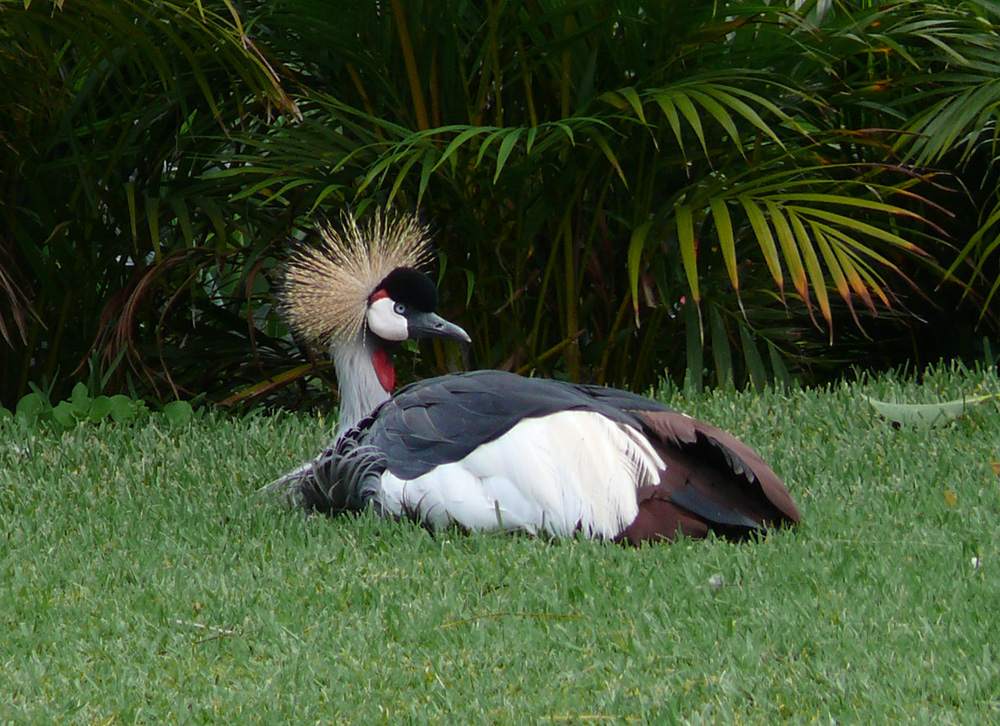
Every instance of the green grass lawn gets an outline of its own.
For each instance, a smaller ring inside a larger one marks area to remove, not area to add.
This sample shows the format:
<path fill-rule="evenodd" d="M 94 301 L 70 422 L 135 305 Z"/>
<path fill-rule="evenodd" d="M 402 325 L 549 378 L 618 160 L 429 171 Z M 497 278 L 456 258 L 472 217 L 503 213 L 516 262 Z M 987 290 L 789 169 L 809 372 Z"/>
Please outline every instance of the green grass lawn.
<path fill-rule="evenodd" d="M 257 487 L 311 455 L 325 441 L 330 422 L 290 416 L 233 421 L 205 418 L 180 427 L 158 419 L 140 426 L 82 424 L 67 432 L 8 421 L 0 426 L 0 722 L 49 724 L 274 723 L 658 723 L 979 724 L 1000 721 L 1000 413 L 992 403 L 941 429 L 893 428 L 873 415 L 860 393 L 925 401 L 999 390 L 996 376 L 938 371 L 919 386 L 884 379 L 822 391 L 665 398 L 673 404 L 744 437 L 783 475 L 805 518 L 801 526 L 743 546 L 709 540 L 631 549 L 582 541 L 552 542 L 524 537 L 428 533 L 413 525 L 352 516 L 333 520 L 290 514 L 254 497 Z"/>

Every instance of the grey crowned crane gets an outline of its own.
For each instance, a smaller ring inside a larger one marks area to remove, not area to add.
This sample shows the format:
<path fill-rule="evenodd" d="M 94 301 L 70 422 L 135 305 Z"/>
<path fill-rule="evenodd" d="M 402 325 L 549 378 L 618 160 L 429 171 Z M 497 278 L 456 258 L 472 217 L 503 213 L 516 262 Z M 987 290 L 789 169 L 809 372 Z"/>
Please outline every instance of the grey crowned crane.
<path fill-rule="evenodd" d="M 466 331 L 435 314 L 439 295 L 429 276 L 417 270 L 428 254 L 428 234 L 413 216 L 380 213 L 364 228 L 345 216 L 342 229 L 323 228 L 320 245 L 300 248 L 287 263 L 280 299 L 281 310 L 297 337 L 329 344 L 340 388 L 341 413 L 333 443 L 313 460 L 265 487 L 295 504 L 330 514 L 373 507 L 381 516 L 413 518 L 433 528 L 456 525 L 467 530 L 515 530 L 558 537 L 575 536 L 632 543 L 716 534 L 735 539 L 801 520 L 799 512 L 777 475 L 748 447 L 729 434 L 647 398 L 616 389 L 523 377 L 496 370 L 447 375 L 408 385 L 394 393 L 393 353 L 404 340 L 425 337 L 470 342 Z"/>

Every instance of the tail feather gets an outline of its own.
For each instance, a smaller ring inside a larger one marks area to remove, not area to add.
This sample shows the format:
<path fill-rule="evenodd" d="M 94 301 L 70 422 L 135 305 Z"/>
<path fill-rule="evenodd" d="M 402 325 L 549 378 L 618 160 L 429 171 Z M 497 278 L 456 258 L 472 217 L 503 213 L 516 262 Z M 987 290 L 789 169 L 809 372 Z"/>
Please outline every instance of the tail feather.
<path fill-rule="evenodd" d="M 360 444 L 349 435 L 338 440 L 308 463 L 270 483 L 260 490 L 262 494 L 281 498 L 292 507 L 301 508 L 327 514 L 336 514 L 347 511 L 359 511 L 368 505 L 377 495 L 380 489 L 380 477 L 385 468 L 384 455 L 376 448 Z"/>
<path fill-rule="evenodd" d="M 764 532 L 771 527 L 800 522 L 801 515 L 780 479 L 755 452 L 730 434 L 678 412 L 635 412 L 645 426 L 651 442 L 667 466 L 658 485 L 638 489 L 640 515 L 619 537 L 633 543 L 658 539 L 673 539 L 680 534 L 693 537 L 704 537 L 710 531 L 734 539 L 742 539 L 754 532 Z"/>

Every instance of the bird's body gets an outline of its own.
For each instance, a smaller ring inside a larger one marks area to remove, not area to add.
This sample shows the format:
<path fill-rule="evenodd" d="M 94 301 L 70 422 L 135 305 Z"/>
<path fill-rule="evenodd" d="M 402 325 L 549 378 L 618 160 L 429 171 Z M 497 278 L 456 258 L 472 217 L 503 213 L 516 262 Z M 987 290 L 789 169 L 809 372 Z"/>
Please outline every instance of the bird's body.
<path fill-rule="evenodd" d="M 299 504 L 330 513 L 373 506 L 382 515 L 412 518 L 434 527 L 456 525 L 468 530 L 516 530 L 556 537 L 573 536 L 634 542 L 714 533 L 738 538 L 799 517 L 796 507 L 774 473 L 751 450 L 731 436 L 654 401 L 615 389 L 525 378 L 496 370 L 438 377 L 405 387 L 342 435 L 329 450 L 287 477 Z"/>
<path fill-rule="evenodd" d="M 331 349 L 342 393 L 342 409 L 335 442 L 312 461 L 268 485 L 296 504 L 332 514 L 372 507 L 383 516 L 412 518 L 432 527 L 458 526 L 470 531 L 513 530 L 556 537 L 574 536 L 634 543 L 714 533 L 736 539 L 801 519 L 798 510 L 779 478 L 751 449 L 732 436 L 648 398 L 614 389 L 523 377 L 498 371 L 453 374 L 415 383 L 391 395 L 395 378 L 391 355 L 399 341 L 417 336 L 469 340 L 464 331 L 433 314 L 436 302 L 422 273 L 381 263 L 380 281 L 357 309 L 364 309 L 362 321 L 325 320 L 313 307 L 296 308 L 299 290 L 315 298 L 315 276 L 345 253 L 360 254 L 372 244 L 357 237 L 347 246 L 334 235 L 321 255 L 306 253 L 291 264 L 283 302 L 292 327 L 304 334 L 315 328 L 333 330 Z M 378 220 L 368 233 L 386 233 L 386 225 Z M 309 273 L 304 283 L 298 280 L 296 264 Z M 350 329 L 350 334 L 337 338 L 336 331 Z"/>

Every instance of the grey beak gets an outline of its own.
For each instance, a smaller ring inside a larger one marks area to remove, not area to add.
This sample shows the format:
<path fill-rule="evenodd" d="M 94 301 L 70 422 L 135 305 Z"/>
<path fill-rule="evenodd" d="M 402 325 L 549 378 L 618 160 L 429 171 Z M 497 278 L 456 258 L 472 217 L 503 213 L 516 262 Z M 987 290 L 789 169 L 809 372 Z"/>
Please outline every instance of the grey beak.
<path fill-rule="evenodd" d="M 407 315 L 408 331 L 408 337 L 412 339 L 419 338 L 435 338 L 470 343 L 471 339 L 464 329 L 446 320 L 433 312 L 424 312 L 412 311 Z"/>

